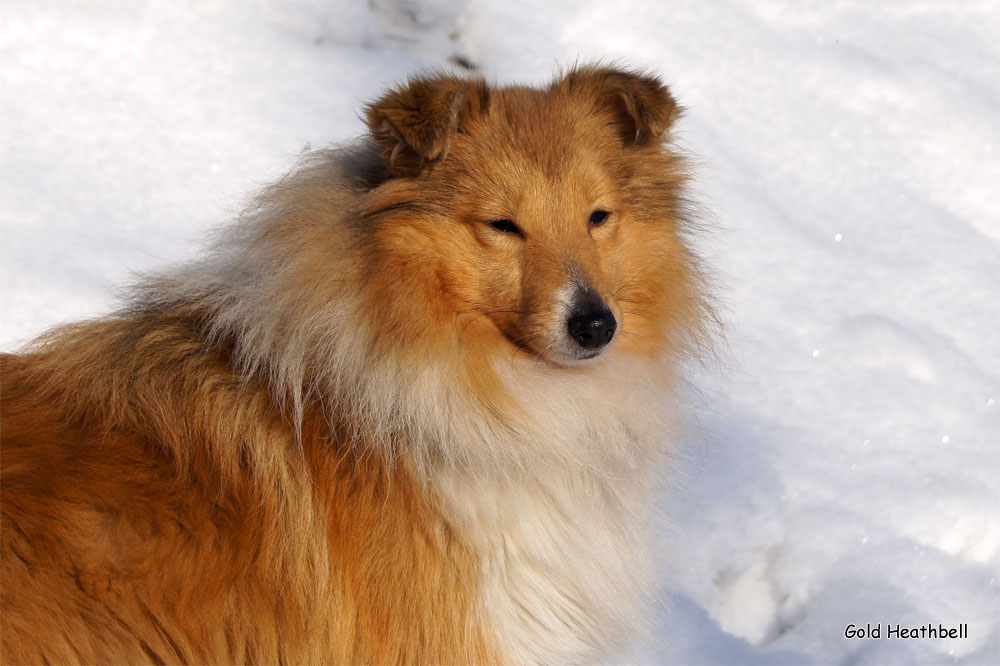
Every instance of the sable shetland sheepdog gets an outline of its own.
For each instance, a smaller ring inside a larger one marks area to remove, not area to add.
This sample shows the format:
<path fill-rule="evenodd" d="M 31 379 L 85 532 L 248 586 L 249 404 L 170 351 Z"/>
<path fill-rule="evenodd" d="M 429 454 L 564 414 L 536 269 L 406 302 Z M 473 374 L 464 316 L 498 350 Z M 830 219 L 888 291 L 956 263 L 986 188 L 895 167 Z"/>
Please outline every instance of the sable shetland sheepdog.
<path fill-rule="evenodd" d="M 575 663 L 603 658 L 641 625 L 651 570 L 645 544 L 679 365 L 698 347 L 708 312 L 696 263 L 684 239 L 684 163 L 665 143 L 680 109 L 657 77 L 602 66 L 576 68 L 544 88 L 494 87 L 477 78 L 430 74 L 390 91 L 365 110 L 370 136 L 352 147 L 316 152 L 257 199 L 203 259 L 144 281 L 123 309 L 110 317 L 56 329 L 19 354 L 2 357 L 2 660 L 11 663 Z"/>

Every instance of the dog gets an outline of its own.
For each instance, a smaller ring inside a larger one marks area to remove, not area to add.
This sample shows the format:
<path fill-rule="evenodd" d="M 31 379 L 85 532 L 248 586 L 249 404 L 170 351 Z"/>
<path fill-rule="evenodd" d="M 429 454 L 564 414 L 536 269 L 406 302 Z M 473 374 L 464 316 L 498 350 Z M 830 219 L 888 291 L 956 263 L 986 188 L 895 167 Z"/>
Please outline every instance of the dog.
<path fill-rule="evenodd" d="M 689 243 L 685 190 L 689 169 L 669 138 L 681 109 L 656 75 L 593 64 L 566 70 L 545 87 L 495 86 L 478 77 L 433 73 L 415 76 L 365 108 L 368 134 L 356 144 L 308 153 L 291 173 L 262 192 L 201 258 L 141 280 L 114 315 L 53 330 L 2 363 L 2 660 L 8 663 L 573 663 L 608 658 L 642 631 L 653 573 L 649 533 L 684 365 L 699 354 L 710 312 L 704 278 Z"/>

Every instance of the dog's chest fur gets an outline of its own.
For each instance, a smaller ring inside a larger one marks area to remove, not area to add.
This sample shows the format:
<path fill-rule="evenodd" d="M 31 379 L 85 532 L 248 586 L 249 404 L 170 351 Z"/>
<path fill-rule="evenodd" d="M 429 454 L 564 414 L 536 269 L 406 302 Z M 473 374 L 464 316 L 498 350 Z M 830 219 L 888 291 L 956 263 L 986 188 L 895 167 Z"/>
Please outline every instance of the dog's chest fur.
<path fill-rule="evenodd" d="M 620 646 L 617 642 L 623 632 L 631 633 L 641 621 L 644 589 L 651 580 L 649 560 L 643 534 L 645 512 L 632 513 L 642 508 L 634 497 L 609 498 L 601 481 L 592 480 L 593 488 L 574 480 L 554 477 L 547 485 L 480 488 L 450 497 L 449 502 L 479 562 L 485 619 L 496 633 L 501 651 L 513 662 L 548 664 L 573 663 L 597 658 Z"/>
<path fill-rule="evenodd" d="M 621 638 L 646 630 L 644 606 L 653 583 L 649 543 L 653 531 L 655 472 L 662 444 L 662 402 L 655 407 L 650 402 L 664 396 L 634 375 L 633 388 L 616 393 L 618 401 L 593 409 L 594 389 L 610 376 L 602 371 L 596 376 L 530 401 L 535 446 L 555 448 L 563 458 L 558 465 L 550 458 L 528 472 L 482 477 L 442 473 L 435 484 L 448 516 L 478 559 L 484 618 L 497 637 L 501 651 L 515 663 L 561 664 L 595 660 L 622 648 Z"/>

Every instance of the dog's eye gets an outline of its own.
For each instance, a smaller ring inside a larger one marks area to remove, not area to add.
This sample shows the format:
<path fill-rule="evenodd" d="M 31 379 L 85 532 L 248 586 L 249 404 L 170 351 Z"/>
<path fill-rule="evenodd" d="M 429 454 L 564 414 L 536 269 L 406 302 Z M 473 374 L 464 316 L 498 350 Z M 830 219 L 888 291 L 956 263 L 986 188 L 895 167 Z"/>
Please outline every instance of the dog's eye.
<path fill-rule="evenodd" d="M 517 225 L 512 220 L 506 219 L 492 221 L 491 226 L 495 229 L 504 233 L 513 234 L 520 236 L 523 236 L 523 234 Z"/>
<path fill-rule="evenodd" d="M 596 210 L 591 213 L 589 220 L 591 226 L 600 226 L 606 221 L 610 214 L 608 211 L 600 210 Z"/>

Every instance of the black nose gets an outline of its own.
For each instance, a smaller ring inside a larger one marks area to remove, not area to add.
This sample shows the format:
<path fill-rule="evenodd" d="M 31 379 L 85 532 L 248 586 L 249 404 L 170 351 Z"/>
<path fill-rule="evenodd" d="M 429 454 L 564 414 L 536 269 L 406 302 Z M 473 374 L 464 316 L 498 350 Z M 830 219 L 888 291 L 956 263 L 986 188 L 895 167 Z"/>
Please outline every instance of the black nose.
<path fill-rule="evenodd" d="M 593 310 L 572 316 L 568 321 L 568 333 L 580 346 L 586 349 L 596 349 L 604 346 L 610 342 L 615 334 L 617 323 L 613 313 L 606 307 L 597 310 Z"/>

